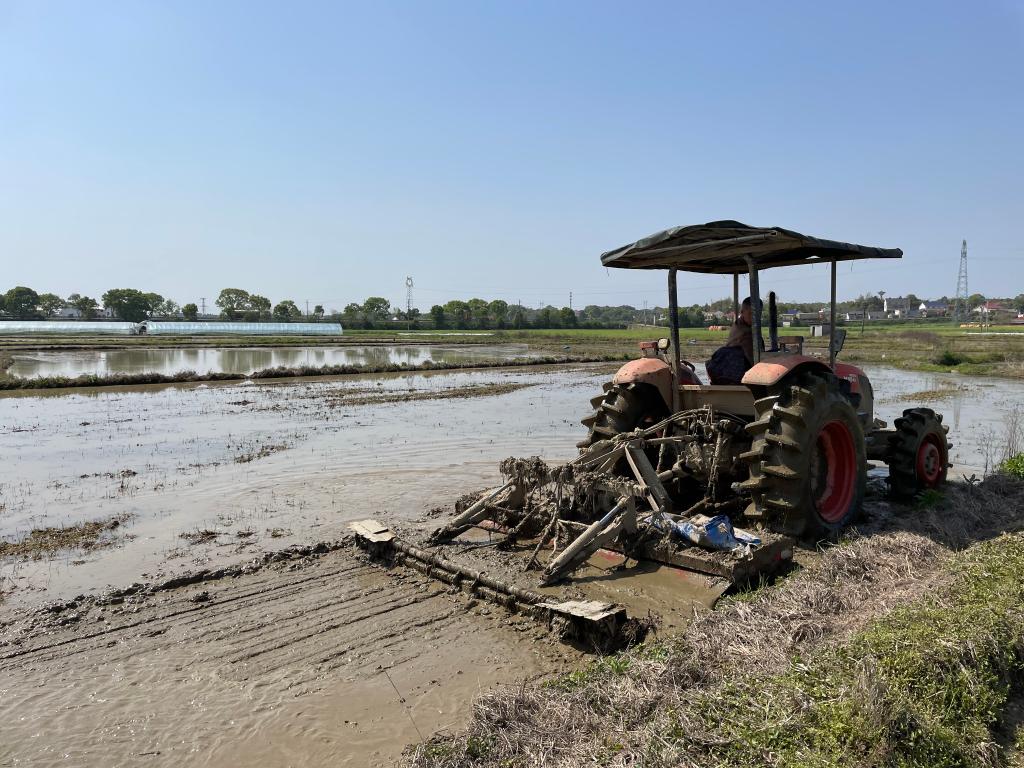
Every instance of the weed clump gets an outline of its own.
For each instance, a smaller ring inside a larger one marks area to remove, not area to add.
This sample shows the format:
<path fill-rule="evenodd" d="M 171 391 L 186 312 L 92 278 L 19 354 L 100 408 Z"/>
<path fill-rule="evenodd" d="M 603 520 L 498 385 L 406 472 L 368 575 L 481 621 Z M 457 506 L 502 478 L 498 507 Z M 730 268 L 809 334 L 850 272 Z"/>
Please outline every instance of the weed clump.
<path fill-rule="evenodd" d="M 1020 479 L 1024 480 L 1024 453 L 1019 453 L 1006 459 L 1000 465 L 999 470 L 1005 474 Z"/>

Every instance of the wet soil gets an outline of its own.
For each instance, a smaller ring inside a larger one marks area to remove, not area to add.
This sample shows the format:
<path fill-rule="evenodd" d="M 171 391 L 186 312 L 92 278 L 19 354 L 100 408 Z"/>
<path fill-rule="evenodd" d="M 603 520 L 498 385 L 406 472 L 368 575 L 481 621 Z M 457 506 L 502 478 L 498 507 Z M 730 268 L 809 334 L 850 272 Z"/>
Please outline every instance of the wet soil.
<path fill-rule="evenodd" d="M 265 558 L 261 553 L 343 535 L 348 521 L 374 516 L 415 537 L 438 523 L 429 510 L 450 504 L 467 491 L 499 483 L 498 463 L 507 456 L 538 455 L 551 462 L 573 457 L 588 399 L 608 377 L 609 365 L 578 365 L 558 370 L 503 370 L 153 388 L 117 388 L 46 397 L 38 393 L 0 396 L 0 446 L 7 470 L 0 479 L 0 539 L 16 543 L 36 531 L 129 515 L 104 549 L 65 548 L 39 559 L 0 558 L 0 592 L 7 593 L 0 620 L 0 721 L 8 724 L 0 744 L 0 764 L 81 764 L 298 765 L 387 763 L 407 742 L 464 723 L 472 695 L 492 685 L 551 672 L 577 658 L 531 622 L 453 594 L 405 569 L 385 570 L 342 546 L 309 557 Z M 971 381 L 964 390 L 961 377 L 877 369 L 869 371 L 881 400 L 878 414 L 890 422 L 924 390 L 957 389 L 941 406 L 951 427 L 957 474 L 980 469 L 1024 395 L 1021 382 Z M 623 573 L 618 555 L 599 552 L 571 585 L 554 588 L 556 594 L 626 602 L 635 616 L 649 609 L 663 615 L 662 631 L 675 632 L 717 598 L 716 584 L 671 569 L 631 564 Z M 484 539 L 461 545 L 459 558 L 536 583 Z M 182 585 L 154 591 L 131 589 L 119 603 L 103 603 L 111 585 L 169 583 Z M 207 568 L 202 581 L 172 581 Z M 62 610 L 34 607 L 56 599 Z"/>
<path fill-rule="evenodd" d="M 478 607 L 423 577 L 366 564 L 351 548 L 344 547 L 296 559 L 288 557 L 261 567 L 155 592 L 87 598 L 25 614 L 0 628 L 0 721 L 5 723 L 0 748 L 0 764 L 50 765 L 359 766 L 391 764 L 405 746 L 437 731 L 462 727 L 471 712 L 465 704 L 485 688 L 566 669 L 577 657 L 539 631 L 531 621 Z"/>

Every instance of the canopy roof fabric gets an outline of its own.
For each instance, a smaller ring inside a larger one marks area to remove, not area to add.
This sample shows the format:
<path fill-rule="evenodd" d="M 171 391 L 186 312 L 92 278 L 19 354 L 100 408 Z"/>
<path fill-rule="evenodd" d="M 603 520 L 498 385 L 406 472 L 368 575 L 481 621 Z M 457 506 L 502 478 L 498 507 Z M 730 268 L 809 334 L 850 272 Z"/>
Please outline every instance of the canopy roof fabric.
<path fill-rule="evenodd" d="M 602 254 L 601 263 L 607 267 L 635 269 L 663 269 L 676 268 L 684 271 L 717 274 L 738 274 L 748 272 L 747 257 L 754 261 L 759 269 L 872 258 L 901 258 L 903 252 L 899 249 L 887 249 L 816 238 L 778 227 L 761 228 L 749 226 L 736 221 L 726 220 L 672 228 L 651 235 L 636 242 Z"/>

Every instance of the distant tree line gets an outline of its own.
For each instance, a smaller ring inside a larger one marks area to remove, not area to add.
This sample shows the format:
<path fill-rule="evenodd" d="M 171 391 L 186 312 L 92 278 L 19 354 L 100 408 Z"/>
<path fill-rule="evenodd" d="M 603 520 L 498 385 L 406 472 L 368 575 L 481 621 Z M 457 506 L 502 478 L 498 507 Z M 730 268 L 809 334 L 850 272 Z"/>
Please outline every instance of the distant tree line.
<path fill-rule="evenodd" d="M 94 298 L 75 293 L 64 298 L 52 293 L 38 293 L 27 286 L 17 286 L 0 295 L 0 313 L 18 320 L 44 319 L 58 315 L 61 310 L 68 308 L 75 309 L 81 319 L 92 319 L 98 314 L 101 304 Z M 114 317 L 131 322 L 139 322 L 153 316 L 176 316 L 180 311 L 177 303 L 158 294 L 144 292 L 134 289 L 112 289 L 101 295 L 102 308 L 109 310 Z"/>
<path fill-rule="evenodd" d="M 384 297 L 373 296 L 360 303 L 350 303 L 341 311 L 327 311 L 318 303 L 307 317 L 292 299 L 285 299 L 273 304 L 267 297 L 237 288 L 224 288 L 214 302 L 224 320 L 252 322 L 334 321 L 353 328 L 388 328 L 400 324 L 413 328 L 427 327 L 443 329 L 616 328 L 638 323 L 667 326 L 668 310 L 664 307 L 638 309 L 630 305 L 607 306 L 587 305 L 582 309 L 548 306 L 530 308 L 500 300 L 487 301 L 482 299 L 454 300 L 432 306 L 426 316 L 414 307 L 408 311 L 395 307 Z M 109 289 L 98 300 L 75 292 L 64 298 L 52 293 L 39 293 L 25 286 L 17 286 L 0 295 L 0 316 L 24 320 L 54 317 L 69 307 L 82 319 L 93 319 L 103 307 L 107 315 L 124 321 L 139 322 L 155 317 L 179 317 L 193 321 L 199 319 L 199 307 L 192 302 L 181 305 L 156 293 L 129 288 Z M 682 327 L 701 327 L 710 324 L 732 322 L 733 298 L 727 297 L 703 304 L 679 307 L 679 322 Z M 867 294 L 836 304 L 840 312 L 859 310 L 878 311 L 883 310 L 883 297 L 877 294 Z M 779 313 L 820 311 L 826 302 L 778 302 Z M 1024 313 L 1024 293 L 1013 298 L 994 299 Z M 967 302 L 971 308 L 990 300 L 980 294 L 972 294 Z M 901 298 L 910 306 L 917 306 L 921 300 L 912 293 Z M 953 303 L 947 296 L 938 300 Z"/>
<path fill-rule="evenodd" d="M 220 317 L 230 321 L 259 322 L 263 321 L 286 322 L 295 322 L 303 319 L 304 315 L 293 300 L 285 299 L 272 306 L 271 300 L 258 294 L 251 294 L 243 289 L 233 288 L 226 288 L 221 290 L 215 304 L 220 310 Z M 321 321 L 325 315 L 324 307 L 318 304 L 314 308 L 309 318 L 315 321 Z"/>

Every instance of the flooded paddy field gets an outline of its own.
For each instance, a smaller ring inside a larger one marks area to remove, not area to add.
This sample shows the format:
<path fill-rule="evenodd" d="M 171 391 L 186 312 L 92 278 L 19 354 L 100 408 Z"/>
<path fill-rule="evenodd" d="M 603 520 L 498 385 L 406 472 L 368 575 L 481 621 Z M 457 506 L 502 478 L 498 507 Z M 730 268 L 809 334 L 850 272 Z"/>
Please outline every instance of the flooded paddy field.
<path fill-rule="evenodd" d="M 412 344 L 348 344 L 331 347 L 318 344 L 307 346 L 249 348 L 241 347 L 220 348 L 216 347 L 183 348 L 165 347 L 143 348 L 55 350 L 19 350 L 8 353 L 11 361 L 6 371 L 8 375 L 23 378 L 66 376 L 152 373 L 172 375 L 186 370 L 200 374 L 217 373 L 251 374 L 256 371 L 279 367 L 342 365 L 380 366 L 391 364 L 419 365 L 429 361 L 439 364 L 489 362 L 536 357 L 525 344 L 420 345 Z"/>
<path fill-rule="evenodd" d="M 554 642 L 530 622 L 467 600 L 407 571 L 384 571 L 338 543 L 349 521 L 373 516 L 408 532 L 437 525 L 431 510 L 499 480 L 497 463 L 509 455 L 539 455 L 549 462 L 570 459 L 584 430 L 577 422 L 608 375 L 609 365 L 581 365 L 561 370 L 500 370 L 92 390 L 0 395 L 0 540 L 29 547 L 0 560 L 0 715 L 7 724 L 0 748 L 0 764 L 135 764 L 257 765 L 388 764 L 405 744 L 465 721 L 471 696 L 489 686 L 552 673 L 578 661 L 578 654 Z M 891 421 L 907 407 L 932 405 L 951 427 L 953 478 L 979 472 L 996 458 L 1024 394 L 1022 382 L 871 368 L 879 417 Z M 641 582 L 610 578 L 612 563 L 593 562 L 586 576 L 609 596 L 672 604 L 665 627 L 673 631 L 704 604 L 699 586 L 657 568 Z M 140 589 L 108 602 L 106 589 L 225 567 L 223 577 L 150 594 Z M 80 529 L 92 539 L 35 546 L 31 531 Z"/>

